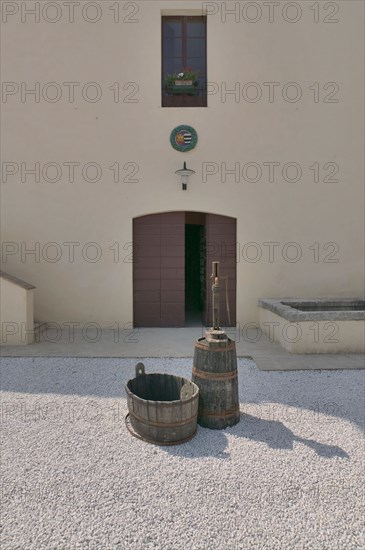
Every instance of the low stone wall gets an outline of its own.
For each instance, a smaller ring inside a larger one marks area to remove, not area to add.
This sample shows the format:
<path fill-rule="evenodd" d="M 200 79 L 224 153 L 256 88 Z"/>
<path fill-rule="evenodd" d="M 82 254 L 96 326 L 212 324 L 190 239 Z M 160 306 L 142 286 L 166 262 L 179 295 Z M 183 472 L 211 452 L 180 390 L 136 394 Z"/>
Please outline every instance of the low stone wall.
<path fill-rule="evenodd" d="M 288 352 L 302 354 L 335 353 L 365 353 L 365 311 L 300 311 L 282 303 L 288 304 L 291 300 L 259 300 L 259 318 L 261 327 L 270 340 L 280 343 Z M 307 303 L 311 300 L 292 300 L 293 303 Z M 347 301 L 341 300 L 337 301 L 342 304 Z M 322 302 L 331 303 L 324 300 Z"/>
<path fill-rule="evenodd" d="M 25 345 L 34 342 L 34 324 L 33 301 L 33 291 L 35 287 L 4 272 L 0 272 L 0 299 L 1 307 L 0 311 L 1 329 L 1 344 L 6 345 Z"/>

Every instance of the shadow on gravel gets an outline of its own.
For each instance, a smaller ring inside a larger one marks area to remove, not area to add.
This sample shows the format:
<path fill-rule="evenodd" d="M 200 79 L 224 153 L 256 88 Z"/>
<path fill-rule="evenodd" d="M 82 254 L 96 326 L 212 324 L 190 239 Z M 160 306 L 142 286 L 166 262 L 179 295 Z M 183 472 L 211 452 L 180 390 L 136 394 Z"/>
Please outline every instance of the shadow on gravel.
<path fill-rule="evenodd" d="M 134 377 L 135 365 L 139 361 L 132 358 L 130 367 L 120 367 L 120 360 L 114 359 L 100 367 L 101 359 L 85 359 L 81 358 L 69 359 L 65 365 L 65 359 L 51 358 L 23 358 L 9 359 L 1 358 L 1 391 L 37 394 L 47 394 L 70 395 L 104 397 L 125 397 L 124 388 L 127 380 Z"/>
<path fill-rule="evenodd" d="M 320 456 L 328 458 L 340 457 L 341 458 L 349 458 L 349 456 L 344 450 L 339 447 L 320 443 L 316 441 L 298 436 L 280 421 L 276 420 L 267 420 L 249 415 L 241 412 L 241 420 L 236 426 L 230 429 L 230 433 L 236 436 L 241 437 L 259 442 L 263 442 L 273 449 L 293 450 L 294 446 L 294 442 L 299 442 L 311 448 Z"/>
<path fill-rule="evenodd" d="M 300 439 L 285 426 L 297 423 L 299 433 L 303 411 L 308 411 L 312 414 L 313 424 L 336 422 L 337 418 L 345 419 L 364 431 L 364 371 L 272 371 L 266 372 L 260 371 L 253 365 L 247 364 L 238 368 L 239 393 L 242 419 L 238 425 L 230 429 L 228 433 L 261 441 L 273 447 L 282 448 L 291 448 L 295 440 L 311 447 L 321 456 L 348 456 L 340 449 L 327 447 L 311 440 Z M 28 394 L 52 394 L 72 396 L 125 399 L 124 387 L 128 379 L 135 377 L 134 369 L 138 359 L 88 359 L 7 358 L 1 358 L 1 391 Z M 225 435 L 212 435 L 219 432 L 200 428 L 197 437 L 201 438 L 202 447 L 198 456 L 216 456 L 223 459 L 227 458 L 226 451 L 227 443 Z M 175 374 L 181 374 L 181 369 L 185 369 L 189 363 L 186 359 L 176 360 L 172 358 L 167 367 L 159 368 L 159 359 L 143 358 L 148 372 L 171 372 L 170 367 Z"/>
<path fill-rule="evenodd" d="M 227 431 L 221 430 L 210 430 L 199 427 L 197 435 L 195 436 L 198 440 L 199 445 L 187 443 L 179 446 L 165 447 L 160 447 L 170 455 L 188 458 L 215 457 L 219 459 L 230 459 L 230 455 L 227 449 L 228 445 L 227 433 L 235 436 L 254 441 L 263 443 L 274 449 L 287 450 L 293 450 L 294 446 L 294 442 L 299 442 L 311 448 L 320 456 L 326 458 L 334 458 L 336 457 L 348 459 L 349 457 L 348 453 L 339 447 L 320 443 L 314 440 L 303 438 L 297 435 L 281 422 L 277 420 L 265 420 L 245 413 L 241 413 L 241 418 L 239 423 Z"/>

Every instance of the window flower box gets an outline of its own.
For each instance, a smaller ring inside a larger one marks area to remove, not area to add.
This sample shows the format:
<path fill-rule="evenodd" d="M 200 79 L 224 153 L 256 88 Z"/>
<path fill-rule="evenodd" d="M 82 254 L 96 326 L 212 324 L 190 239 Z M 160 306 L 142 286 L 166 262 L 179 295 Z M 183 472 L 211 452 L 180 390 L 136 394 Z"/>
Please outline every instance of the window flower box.
<path fill-rule="evenodd" d="M 168 95 L 199 95 L 199 89 L 198 72 L 187 68 L 183 72 L 179 73 L 169 74 L 165 76 L 164 83 L 164 89 Z"/>
<path fill-rule="evenodd" d="M 199 95 L 199 93 L 198 82 L 190 84 L 175 84 L 171 86 L 167 86 L 165 89 L 168 94 L 171 95 Z"/>
<path fill-rule="evenodd" d="M 192 86 L 193 84 L 193 80 L 180 80 L 178 79 L 174 81 L 175 86 Z"/>

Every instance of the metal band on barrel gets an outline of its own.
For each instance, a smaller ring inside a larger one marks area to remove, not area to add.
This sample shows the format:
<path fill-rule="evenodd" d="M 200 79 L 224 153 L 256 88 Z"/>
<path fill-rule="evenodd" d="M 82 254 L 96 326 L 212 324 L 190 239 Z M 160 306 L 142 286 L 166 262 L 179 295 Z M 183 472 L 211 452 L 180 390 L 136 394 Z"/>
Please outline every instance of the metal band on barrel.
<path fill-rule="evenodd" d="M 188 441 L 192 439 L 196 434 L 196 430 L 190 435 L 185 438 L 174 441 L 167 441 L 169 442 L 156 440 L 147 437 L 147 436 L 143 435 L 135 430 L 131 423 L 130 413 L 128 413 L 125 418 L 125 423 L 127 428 L 131 435 L 139 439 L 148 443 L 157 445 L 161 446 L 174 446 Z"/>
<path fill-rule="evenodd" d="M 205 408 L 202 412 L 202 416 L 203 418 L 206 416 L 220 417 L 222 416 L 227 417 L 235 415 L 235 414 L 240 411 L 239 406 L 234 409 L 229 410 L 225 411 L 215 412 L 208 412 Z"/>
<path fill-rule="evenodd" d="M 234 379 L 237 377 L 237 370 L 226 372 L 218 373 L 214 373 L 200 370 L 193 367 L 192 372 L 192 374 L 196 376 L 201 379 L 216 381 Z"/>
<path fill-rule="evenodd" d="M 218 340 L 217 339 L 217 343 L 213 343 L 203 344 L 197 340 L 195 346 L 198 350 L 199 349 L 211 352 L 221 352 L 231 350 L 235 348 L 235 342 L 233 341 L 228 341 L 228 343 L 222 341 L 222 343 Z"/>
<path fill-rule="evenodd" d="M 178 426 L 182 426 L 190 423 L 196 419 L 197 418 L 197 414 L 196 414 L 189 418 L 189 419 L 178 422 L 170 423 L 156 422 L 143 418 L 140 417 L 133 412 L 128 413 L 134 418 L 140 422 L 147 425 L 156 427 L 167 428 L 173 428 Z"/>

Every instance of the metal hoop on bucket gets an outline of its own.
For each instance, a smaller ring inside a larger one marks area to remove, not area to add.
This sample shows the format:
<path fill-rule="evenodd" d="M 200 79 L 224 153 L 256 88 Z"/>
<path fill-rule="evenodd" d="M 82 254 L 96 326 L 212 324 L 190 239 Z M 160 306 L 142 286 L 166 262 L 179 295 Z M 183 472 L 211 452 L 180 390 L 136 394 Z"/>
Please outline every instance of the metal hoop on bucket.
<path fill-rule="evenodd" d="M 134 437 L 148 443 L 156 445 L 167 446 L 177 445 L 182 444 L 189 441 L 195 437 L 197 430 L 191 435 L 188 437 L 184 439 L 174 442 L 164 442 L 152 440 L 142 436 L 135 431 L 132 426 L 130 420 L 130 413 L 126 413 L 128 414 L 125 417 L 125 423 L 128 430 Z"/>

